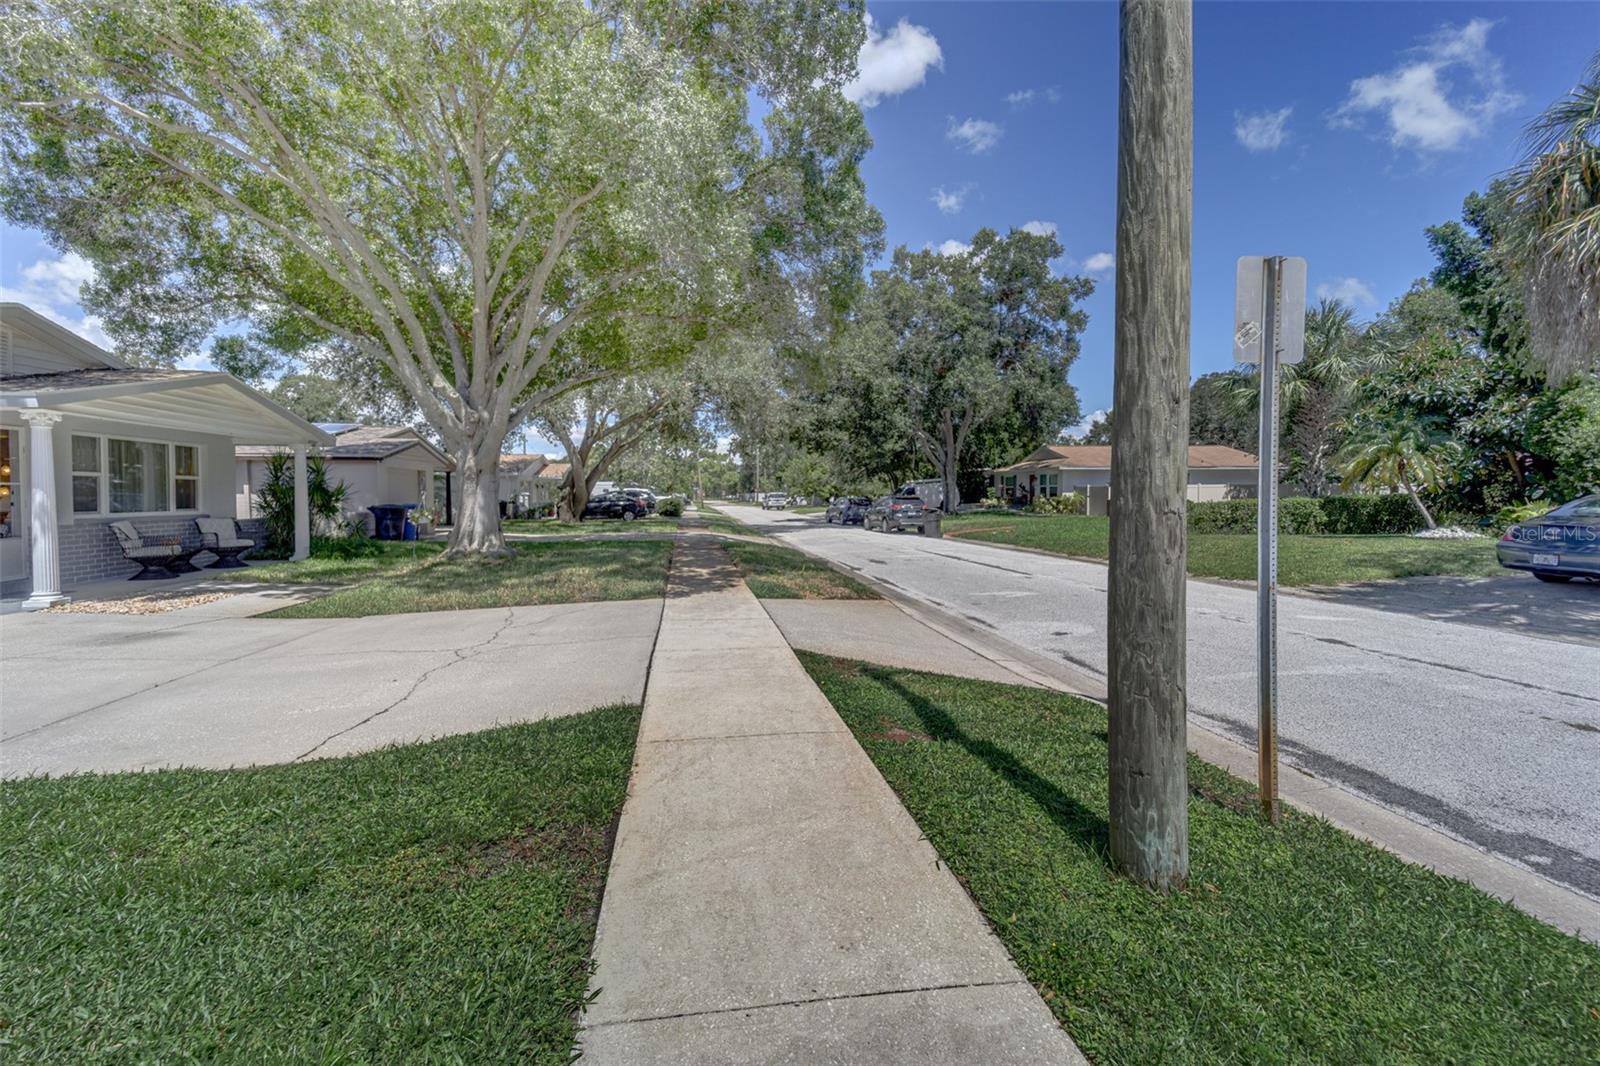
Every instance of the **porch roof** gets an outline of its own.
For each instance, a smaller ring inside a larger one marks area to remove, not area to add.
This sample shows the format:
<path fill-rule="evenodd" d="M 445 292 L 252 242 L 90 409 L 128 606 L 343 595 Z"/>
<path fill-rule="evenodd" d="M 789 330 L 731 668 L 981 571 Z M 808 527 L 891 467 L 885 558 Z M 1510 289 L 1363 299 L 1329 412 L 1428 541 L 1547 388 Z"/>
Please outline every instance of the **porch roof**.
<path fill-rule="evenodd" d="M 223 372 L 141 367 L 102 367 L 0 378 L 0 410 L 46 410 L 146 427 L 179 429 L 225 436 L 238 443 L 331 446 L 336 438 Z"/>

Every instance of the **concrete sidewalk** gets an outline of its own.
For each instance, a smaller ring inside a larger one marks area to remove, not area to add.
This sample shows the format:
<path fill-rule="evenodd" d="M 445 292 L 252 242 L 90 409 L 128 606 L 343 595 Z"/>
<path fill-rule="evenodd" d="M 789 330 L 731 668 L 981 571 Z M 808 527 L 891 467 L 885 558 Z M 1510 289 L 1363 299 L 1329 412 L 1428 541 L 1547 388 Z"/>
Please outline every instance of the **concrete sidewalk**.
<path fill-rule="evenodd" d="M 599 1065 L 660 1063 L 1076 1063 L 1084 1061 L 816 686 L 714 538 L 691 535 L 680 544 L 650 672 L 636 764 L 616 843 L 597 931 L 595 999 L 584 1018 L 583 1061 Z"/>

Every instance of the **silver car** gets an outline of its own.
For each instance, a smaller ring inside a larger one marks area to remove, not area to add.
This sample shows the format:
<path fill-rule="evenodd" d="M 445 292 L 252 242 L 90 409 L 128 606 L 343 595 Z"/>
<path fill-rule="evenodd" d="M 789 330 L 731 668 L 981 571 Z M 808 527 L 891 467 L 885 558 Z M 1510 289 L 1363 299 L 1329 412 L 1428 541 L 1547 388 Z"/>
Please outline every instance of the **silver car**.
<path fill-rule="evenodd" d="M 1538 518 L 1512 526 L 1506 530 L 1497 545 L 1497 555 L 1502 566 L 1530 571 L 1541 581 L 1566 582 L 1578 577 L 1600 582 L 1600 493 L 1584 496 L 1558 507 Z"/>

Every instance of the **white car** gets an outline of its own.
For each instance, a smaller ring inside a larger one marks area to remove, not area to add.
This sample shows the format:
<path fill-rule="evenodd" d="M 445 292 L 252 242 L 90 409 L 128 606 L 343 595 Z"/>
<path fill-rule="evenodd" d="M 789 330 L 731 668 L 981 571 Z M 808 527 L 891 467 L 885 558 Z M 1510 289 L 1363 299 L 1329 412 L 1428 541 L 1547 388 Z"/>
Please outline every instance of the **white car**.
<path fill-rule="evenodd" d="M 790 497 L 783 493 L 768 493 L 763 496 L 761 502 L 762 509 L 784 509 L 790 504 Z"/>

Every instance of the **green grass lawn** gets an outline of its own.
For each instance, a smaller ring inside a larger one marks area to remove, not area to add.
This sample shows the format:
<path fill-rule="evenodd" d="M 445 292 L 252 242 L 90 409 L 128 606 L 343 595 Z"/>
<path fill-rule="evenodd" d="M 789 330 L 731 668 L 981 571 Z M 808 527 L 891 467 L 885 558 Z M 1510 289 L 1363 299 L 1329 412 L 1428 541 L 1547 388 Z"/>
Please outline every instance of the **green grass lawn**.
<path fill-rule="evenodd" d="M 1254 813 L 1254 788 L 1190 757 L 1190 888 L 1160 897 L 1113 873 L 1107 858 L 1106 714 L 1098 705 L 1047 691 L 882 668 L 801 654 L 810 672 L 1070 1034 L 1096 1064 L 1280 1062 L 1600 1063 L 1600 952 L 1464 884 L 1409 865 L 1314 818 L 1289 811 L 1278 828 L 1266 827 Z"/>
<path fill-rule="evenodd" d="M 1364 536 L 1282 535 L 1279 540 L 1279 579 L 1283 586 L 1327 585 L 1425 575 L 1479 576 L 1500 573 L 1492 538 L 1461 540 L 1430 540 L 1390 535 Z M 973 514 L 948 517 L 943 524 L 947 536 L 1028 547 L 1084 558 L 1107 559 L 1109 552 L 1109 519 L 1104 517 Z M 1191 534 L 1188 543 L 1188 572 L 1193 576 L 1253 581 L 1256 571 L 1256 541 L 1253 535 Z"/>
<path fill-rule="evenodd" d="M 620 707 L 339 759 L 234 771 L 184 770 L 13 781 L 0 786 L 0 894 L 6 909 L 0 936 L 0 1058 L 10 1062 L 373 1062 L 568 1063 L 588 978 L 588 960 L 614 826 L 625 795 L 639 716 L 637 707 Z"/>
<path fill-rule="evenodd" d="M 758 598 L 785 599 L 879 599 L 879 595 L 860 582 L 799 551 L 776 545 L 726 541 L 724 545 L 742 571 L 746 584 Z"/>
<path fill-rule="evenodd" d="M 206 580 L 224 582 L 260 582 L 294 584 L 346 584 L 381 574 L 395 572 L 428 563 L 445 548 L 442 543 L 427 541 L 371 541 L 360 542 L 363 554 L 351 557 L 315 554 L 306 560 L 262 562 L 243 569 L 208 571 Z"/>
<path fill-rule="evenodd" d="M 643 539 L 608 541 L 558 541 L 512 544 L 513 556 L 508 559 L 467 558 L 456 560 L 438 559 L 426 566 L 380 575 L 355 586 L 269 612 L 261 617 L 300 618 L 360 617 L 369 615 L 662 597 L 672 545 L 670 541 Z"/>
<path fill-rule="evenodd" d="M 684 528 L 700 530 L 725 535 L 766 538 L 765 533 L 712 507 L 707 506 L 695 511 L 688 512 L 685 517 Z"/>
<path fill-rule="evenodd" d="M 827 509 L 826 505 L 805 505 L 788 508 L 791 513 L 800 514 L 805 514 L 824 513 Z"/>

